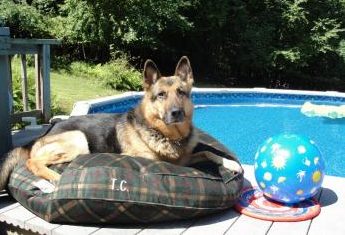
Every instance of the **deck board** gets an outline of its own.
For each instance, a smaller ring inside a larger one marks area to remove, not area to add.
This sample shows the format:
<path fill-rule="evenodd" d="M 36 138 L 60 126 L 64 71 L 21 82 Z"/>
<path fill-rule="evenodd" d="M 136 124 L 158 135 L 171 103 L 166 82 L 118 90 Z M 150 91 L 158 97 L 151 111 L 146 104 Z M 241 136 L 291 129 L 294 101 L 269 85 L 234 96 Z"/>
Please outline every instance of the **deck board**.
<path fill-rule="evenodd" d="M 292 235 L 290 234 L 297 235 L 303 235 L 308 234 L 309 227 L 311 223 L 311 220 L 307 220 L 305 221 L 297 222 L 293 222 L 293 224 L 290 222 L 277 222 L 273 223 L 268 232 L 267 235 Z"/>
<path fill-rule="evenodd" d="M 320 215 L 313 220 L 308 235 L 328 234 L 331 232 L 332 235 L 341 235 L 345 234 L 345 223 L 342 217 L 344 213 L 345 209 L 345 179 L 337 177 L 327 176 L 324 180 L 323 185 L 323 189 L 321 195 L 320 201 L 321 207 L 321 211 Z"/>
<path fill-rule="evenodd" d="M 140 235 L 177 235 L 181 234 L 191 226 L 194 222 L 194 220 L 185 220 L 183 221 L 168 222 L 157 224 L 156 224 L 149 226 L 145 229 L 138 233 Z"/>
<path fill-rule="evenodd" d="M 195 234 L 200 235 L 219 234 L 223 234 L 231 227 L 233 223 L 235 223 L 239 216 L 239 213 L 232 209 L 230 209 L 230 210 L 210 216 L 204 217 L 200 219 L 183 233 L 183 235 L 191 235 Z"/>
<path fill-rule="evenodd" d="M 26 230 L 30 230 L 37 233 L 42 234 L 52 235 L 52 230 L 53 230 L 62 225 L 57 224 L 54 224 L 47 222 L 44 220 L 38 217 L 34 217 L 34 218 L 27 220 L 24 227 Z"/>
<path fill-rule="evenodd" d="M 58 227 L 51 230 L 51 234 L 54 235 L 69 235 L 67 234 L 76 235 L 87 235 L 95 232 L 98 230 L 100 230 L 100 227 L 94 226 L 86 226 L 68 225 L 62 225 Z M 116 231 L 117 230 L 113 231 L 116 232 Z"/>
<path fill-rule="evenodd" d="M 0 214 L 0 221 L 6 221 L 6 223 L 11 224 L 15 226 L 17 226 L 21 228 L 25 228 L 25 222 L 30 219 L 35 218 L 36 216 L 28 210 L 21 206 L 18 206 L 13 209 L 7 211 Z"/>
<path fill-rule="evenodd" d="M 240 216 L 236 221 L 225 234 L 228 235 L 239 234 L 252 235 L 256 235 L 267 234 L 267 233 L 272 225 L 272 222 L 268 221 L 260 220 L 244 215 L 240 215 Z"/>
<path fill-rule="evenodd" d="M 139 226 L 134 225 L 132 226 L 126 226 L 120 227 L 122 226 L 106 227 L 102 228 L 91 234 L 94 235 L 111 235 L 115 234 L 124 235 L 133 235 L 137 234 L 145 228 L 145 227 L 139 225 Z"/>

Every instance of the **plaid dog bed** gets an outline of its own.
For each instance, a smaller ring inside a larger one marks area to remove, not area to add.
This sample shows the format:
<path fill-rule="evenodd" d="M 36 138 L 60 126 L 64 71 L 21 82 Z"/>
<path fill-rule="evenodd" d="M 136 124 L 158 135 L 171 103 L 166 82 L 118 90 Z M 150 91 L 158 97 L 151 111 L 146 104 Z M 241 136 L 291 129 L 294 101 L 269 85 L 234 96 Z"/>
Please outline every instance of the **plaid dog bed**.
<path fill-rule="evenodd" d="M 144 223 L 193 218 L 216 212 L 232 207 L 239 197 L 243 182 L 243 175 L 231 172 L 223 167 L 211 162 L 205 162 L 189 167 L 183 167 L 164 162 L 107 153 L 99 153 L 80 156 L 68 164 L 55 165 L 50 167 L 62 174 L 61 180 L 56 184 L 54 192 L 48 192 L 41 183 L 49 183 L 35 176 L 27 170 L 24 164 L 18 165 L 11 175 L 8 187 L 11 194 L 25 207 L 38 216 L 50 222 L 61 223 L 87 224 Z M 193 152 L 210 151 L 223 157 L 235 159 L 223 146 L 211 137 L 205 134 Z"/>

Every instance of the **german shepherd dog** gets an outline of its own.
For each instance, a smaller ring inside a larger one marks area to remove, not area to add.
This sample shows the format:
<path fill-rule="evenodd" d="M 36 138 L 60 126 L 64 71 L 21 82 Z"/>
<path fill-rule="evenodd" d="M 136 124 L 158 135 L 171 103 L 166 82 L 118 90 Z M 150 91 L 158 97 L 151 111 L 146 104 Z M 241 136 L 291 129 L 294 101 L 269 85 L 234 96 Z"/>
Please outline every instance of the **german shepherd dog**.
<path fill-rule="evenodd" d="M 143 84 L 145 93 L 141 102 L 137 107 L 124 114 L 96 114 L 72 117 L 53 126 L 49 132 L 29 146 L 17 148 L 9 153 L 2 167 L 0 175 L 0 190 L 5 188 L 10 173 L 14 167 L 21 159 L 25 158 L 27 168 L 35 175 L 51 181 L 56 181 L 60 179 L 60 175 L 47 167 L 48 165 L 70 162 L 79 155 L 98 152 L 119 153 L 132 156 L 138 156 L 155 160 L 161 160 L 184 166 L 189 164 L 199 158 L 191 153 L 198 141 L 198 130 L 192 124 L 193 105 L 190 98 L 193 81 L 192 69 L 188 58 L 183 56 L 177 64 L 174 76 L 162 76 L 154 62 L 150 60 L 146 61 L 143 74 L 144 80 Z M 243 172 L 240 164 L 235 161 L 224 159 L 210 153 L 205 157 L 234 171 Z"/>

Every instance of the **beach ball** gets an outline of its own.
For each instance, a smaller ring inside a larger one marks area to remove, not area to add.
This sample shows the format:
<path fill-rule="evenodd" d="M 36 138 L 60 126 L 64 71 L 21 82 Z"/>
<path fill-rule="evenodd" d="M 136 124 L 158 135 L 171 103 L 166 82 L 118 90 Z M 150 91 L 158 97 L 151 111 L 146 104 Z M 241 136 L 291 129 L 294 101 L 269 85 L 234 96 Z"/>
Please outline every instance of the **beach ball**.
<path fill-rule="evenodd" d="M 276 201 L 286 203 L 296 203 L 309 198 L 315 195 L 321 187 L 324 176 L 325 165 L 321 154 L 315 142 L 304 136 L 293 134 L 281 134 L 267 139 L 258 149 L 255 156 L 254 170 L 257 183 L 265 196 Z"/>

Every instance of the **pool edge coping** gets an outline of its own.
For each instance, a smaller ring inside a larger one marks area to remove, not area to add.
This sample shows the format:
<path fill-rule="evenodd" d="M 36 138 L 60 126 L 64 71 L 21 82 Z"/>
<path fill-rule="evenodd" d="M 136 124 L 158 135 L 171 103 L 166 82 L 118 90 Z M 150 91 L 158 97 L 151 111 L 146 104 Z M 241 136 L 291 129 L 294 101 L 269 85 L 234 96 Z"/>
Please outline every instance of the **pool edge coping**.
<path fill-rule="evenodd" d="M 248 93 L 253 92 L 265 94 L 266 93 L 284 94 L 291 95 L 306 95 L 319 96 L 334 97 L 345 98 L 345 93 L 340 92 L 336 91 L 321 91 L 299 90 L 272 89 L 259 87 L 251 88 L 203 88 L 193 87 L 192 92 L 195 93 L 206 93 L 204 92 L 211 93 L 237 93 L 235 92 Z M 135 98 L 142 97 L 144 93 L 143 91 L 128 91 L 130 92 L 125 92 L 121 94 L 88 100 L 78 101 L 74 104 L 70 116 L 86 115 L 90 109 L 92 105 L 98 104 L 96 105 L 108 104 L 112 102 L 121 101 L 125 100 L 129 98 Z"/>

